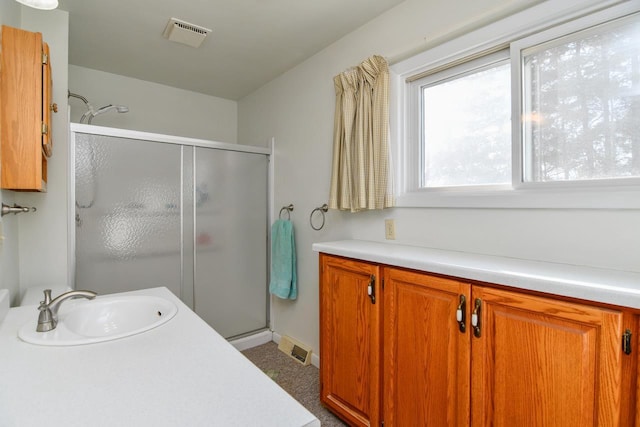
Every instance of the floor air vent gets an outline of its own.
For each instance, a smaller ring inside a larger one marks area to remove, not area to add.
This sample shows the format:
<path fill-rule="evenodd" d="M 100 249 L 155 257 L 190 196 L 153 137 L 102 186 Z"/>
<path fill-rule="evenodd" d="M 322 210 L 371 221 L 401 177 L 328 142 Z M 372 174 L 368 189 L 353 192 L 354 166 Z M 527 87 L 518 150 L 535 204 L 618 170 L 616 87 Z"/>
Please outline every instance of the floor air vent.
<path fill-rule="evenodd" d="M 193 24 L 172 17 L 168 22 L 162 35 L 169 40 L 172 41 L 194 47 L 199 47 L 205 38 L 212 30 Z"/>
<path fill-rule="evenodd" d="M 288 336 L 283 336 L 280 341 L 278 348 L 279 350 L 288 355 L 298 362 L 306 366 L 311 363 L 311 349 L 307 346 L 292 338 Z"/>

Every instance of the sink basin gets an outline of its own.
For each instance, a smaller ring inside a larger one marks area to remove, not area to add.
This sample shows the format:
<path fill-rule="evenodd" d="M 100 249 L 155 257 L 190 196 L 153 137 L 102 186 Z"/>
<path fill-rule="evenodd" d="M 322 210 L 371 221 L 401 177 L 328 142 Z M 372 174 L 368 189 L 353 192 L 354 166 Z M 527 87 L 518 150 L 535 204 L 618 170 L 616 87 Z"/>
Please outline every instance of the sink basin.
<path fill-rule="evenodd" d="M 34 312 L 34 319 L 19 329 L 18 336 L 24 341 L 32 344 L 54 346 L 64 346 L 88 344 L 118 339 L 145 332 L 161 325 L 173 318 L 177 312 L 177 306 L 172 302 L 160 297 L 139 295 L 97 297 L 93 300 L 75 300 L 64 302 L 59 311 L 57 328 L 48 332 L 36 332 L 37 312 Z"/>

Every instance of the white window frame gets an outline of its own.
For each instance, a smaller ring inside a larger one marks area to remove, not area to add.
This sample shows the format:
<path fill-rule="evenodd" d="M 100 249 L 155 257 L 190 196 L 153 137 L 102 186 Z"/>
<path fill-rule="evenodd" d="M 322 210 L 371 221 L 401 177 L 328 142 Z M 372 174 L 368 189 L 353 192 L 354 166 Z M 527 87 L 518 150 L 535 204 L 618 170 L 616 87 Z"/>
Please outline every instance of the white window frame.
<path fill-rule="evenodd" d="M 421 121 L 416 77 L 483 54 L 510 46 L 512 73 L 512 119 L 521 117 L 521 51 L 537 44 L 640 11 L 638 1 L 549 0 L 531 8 L 442 44 L 391 66 L 391 93 L 396 94 L 391 101 L 391 114 L 392 147 L 396 172 L 395 179 L 397 207 L 509 208 L 537 208 L 640 209 L 640 178 L 634 178 L 556 182 L 523 182 L 522 133 L 520 120 L 512 120 L 512 183 L 507 185 L 419 188 L 420 166 L 419 125 Z M 529 23 L 527 28 L 522 28 L 523 21 Z"/>

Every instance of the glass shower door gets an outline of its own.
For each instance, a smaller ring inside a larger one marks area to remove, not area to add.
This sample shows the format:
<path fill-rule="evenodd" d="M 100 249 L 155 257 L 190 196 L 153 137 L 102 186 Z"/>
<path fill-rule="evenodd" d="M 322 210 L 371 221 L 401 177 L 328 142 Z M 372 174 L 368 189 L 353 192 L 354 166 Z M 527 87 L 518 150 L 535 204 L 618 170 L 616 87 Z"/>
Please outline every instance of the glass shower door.
<path fill-rule="evenodd" d="M 76 272 L 75 283 L 76 289 L 90 289 L 102 294 L 165 286 L 181 298 L 182 240 L 182 146 L 107 136 L 77 133 L 75 137 L 76 177 Z"/>
<path fill-rule="evenodd" d="M 222 335 L 227 338 L 266 328 L 267 322 L 267 197 L 268 160 L 265 155 L 195 147 L 195 273 L 194 288 L 196 313 L 216 329 Z"/>
<path fill-rule="evenodd" d="M 264 329 L 268 326 L 267 259 L 267 232 L 268 158 L 265 154 L 157 141 L 75 132 L 75 235 L 76 249 L 75 287 L 107 294 L 163 286 L 169 289 L 224 337 L 231 338 Z"/>

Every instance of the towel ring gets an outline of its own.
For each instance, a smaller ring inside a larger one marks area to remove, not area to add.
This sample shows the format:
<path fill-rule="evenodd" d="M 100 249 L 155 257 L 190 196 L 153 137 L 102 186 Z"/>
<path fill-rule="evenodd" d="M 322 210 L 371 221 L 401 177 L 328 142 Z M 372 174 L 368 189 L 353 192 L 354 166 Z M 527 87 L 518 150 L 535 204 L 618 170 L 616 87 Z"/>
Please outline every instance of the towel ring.
<path fill-rule="evenodd" d="M 317 207 L 314 209 L 312 211 L 309 219 L 311 228 L 314 230 L 318 231 L 322 229 L 324 227 L 325 223 L 325 214 L 328 210 L 328 205 L 324 203 L 321 207 Z M 322 221 L 319 227 L 314 226 L 313 220 L 313 216 L 315 212 L 320 212 L 321 214 Z"/>
<path fill-rule="evenodd" d="M 282 213 L 284 210 L 287 214 L 287 219 L 290 220 L 290 212 L 294 210 L 294 205 L 292 204 L 287 205 L 289 206 L 283 206 L 280 210 L 279 215 L 279 219 L 283 219 L 282 217 Z"/>

